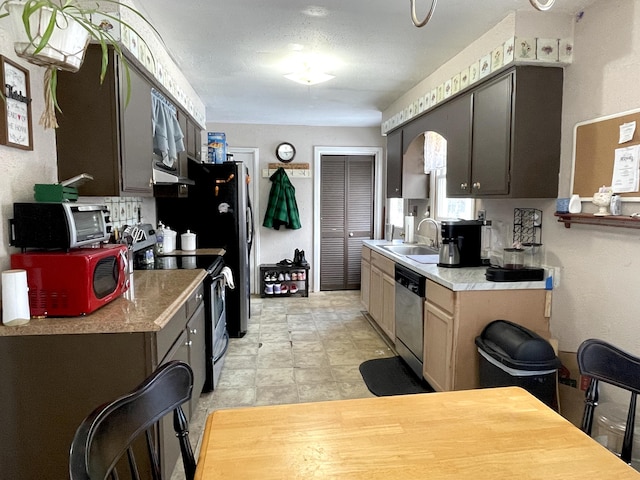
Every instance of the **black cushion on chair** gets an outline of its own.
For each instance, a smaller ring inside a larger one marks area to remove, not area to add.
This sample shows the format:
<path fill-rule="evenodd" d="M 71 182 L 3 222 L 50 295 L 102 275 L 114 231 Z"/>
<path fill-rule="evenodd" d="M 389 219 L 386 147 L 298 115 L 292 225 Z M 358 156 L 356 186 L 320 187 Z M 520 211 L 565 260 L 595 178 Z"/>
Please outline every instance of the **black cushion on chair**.
<path fill-rule="evenodd" d="M 90 480 L 103 479 L 114 471 L 121 458 L 127 453 L 129 467 L 132 472 L 138 472 L 138 465 L 132 444 L 145 433 L 149 458 L 144 460 L 145 464 L 150 464 L 154 479 L 161 479 L 157 445 L 152 429 L 164 416 L 172 412 L 174 417 L 174 428 L 179 441 L 187 480 L 194 479 L 196 462 L 189 442 L 187 421 L 181 406 L 191 398 L 193 385 L 193 373 L 189 365 L 183 362 L 173 361 L 161 366 L 132 392 L 97 408 L 84 420 L 77 430 L 71 446 L 69 471 L 71 480 Z"/>
<path fill-rule="evenodd" d="M 591 377 L 590 384 L 585 397 L 585 409 L 581 429 L 590 436 L 594 417 L 594 410 L 598 403 L 598 381 L 608 383 L 631 392 L 631 396 L 628 415 L 625 427 L 625 434 L 620 456 L 622 460 L 629 464 L 632 456 L 634 427 L 637 395 L 640 391 L 640 359 L 612 345 L 598 339 L 590 339 L 583 342 L 580 346 L 577 353 L 578 364 L 581 374 Z"/>

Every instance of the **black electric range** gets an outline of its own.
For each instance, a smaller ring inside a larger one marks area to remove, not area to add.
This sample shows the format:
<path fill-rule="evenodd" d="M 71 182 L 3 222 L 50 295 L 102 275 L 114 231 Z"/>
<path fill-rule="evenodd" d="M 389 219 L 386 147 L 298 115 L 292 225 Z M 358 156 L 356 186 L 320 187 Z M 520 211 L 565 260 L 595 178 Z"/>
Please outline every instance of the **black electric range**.
<path fill-rule="evenodd" d="M 164 254 L 160 255 L 154 254 L 153 245 L 146 246 L 137 250 L 134 243 L 134 270 L 167 270 L 190 269 L 204 269 L 207 273 L 204 282 L 205 323 L 205 334 L 206 374 L 203 392 L 208 392 L 215 389 L 219 379 L 229 343 L 229 335 L 227 331 L 226 312 L 226 297 L 227 279 L 223 271 L 225 266 L 223 256 L 214 254 L 201 254 L 195 253 L 191 255 L 180 254 L 172 255 Z"/>
<path fill-rule="evenodd" d="M 218 255 L 202 255 L 198 254 L 190 255 L 149 255 L 149 253 L 144 251 L 134 253 L 134 270 L 167 270 L 190 269 L 205 269 L 210 274 L 218 274 L 224 266 L 224 261 L 222 256 Z"/>

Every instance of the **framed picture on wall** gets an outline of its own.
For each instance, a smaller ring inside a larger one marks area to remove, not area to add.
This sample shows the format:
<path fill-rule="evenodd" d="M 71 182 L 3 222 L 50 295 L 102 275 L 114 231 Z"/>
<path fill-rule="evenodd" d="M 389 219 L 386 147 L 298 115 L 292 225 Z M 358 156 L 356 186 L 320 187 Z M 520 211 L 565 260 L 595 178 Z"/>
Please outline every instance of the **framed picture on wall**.
<path fill-rule="evenodd" d="M 33 150 L 33 138 L 29 71 L 21 67 L 0 54 L 0 76 L 4 84 L 3 93 L 4 97 L 0 114 L 0 144 L 12 147 L 28 150 Z"/>

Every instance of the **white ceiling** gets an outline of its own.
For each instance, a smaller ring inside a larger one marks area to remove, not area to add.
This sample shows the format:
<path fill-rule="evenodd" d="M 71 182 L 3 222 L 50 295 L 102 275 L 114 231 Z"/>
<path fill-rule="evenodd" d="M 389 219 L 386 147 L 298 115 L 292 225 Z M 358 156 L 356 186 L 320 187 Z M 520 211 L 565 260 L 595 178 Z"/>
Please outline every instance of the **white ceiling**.
<path fill-rule="evenodd" d="M 441 65 L 498 23 L 513 10 L 533 10 L 529 0 L 439 0 L 432 20 L 424 28 L 416 28 L 410 21 L 410 0 L 315 0 L 311 3 L 298 0 L 138 0 L 137 3 L 162 35 L 175 61 L 206 105 L 207 122 L 325 126 L 380 126 L 382 111 Z M 289 71 L 281 62 L 300 48 L 304 51 L 337 57 L 341 63 L 325 72 L 337 77 L 325 83 L 308 87 L 283 78 Z M 557 0 L 552 10 L 573 14 L 594 0 Z M 424 17 L 431 4 L 431 0 L 417 0 L 418 17 Z"/>

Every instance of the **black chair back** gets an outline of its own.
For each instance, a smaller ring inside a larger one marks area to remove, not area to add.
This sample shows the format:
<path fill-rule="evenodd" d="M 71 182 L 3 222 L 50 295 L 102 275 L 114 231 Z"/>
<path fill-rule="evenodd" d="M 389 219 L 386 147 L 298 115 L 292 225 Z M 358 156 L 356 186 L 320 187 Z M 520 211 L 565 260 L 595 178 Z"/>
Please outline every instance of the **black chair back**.
<path fill-rule="evenodd" d="M 149 457 L 141 460 L 146 465 L 150 465 L 153 480 L 162 480 L 160 467 L 156 424 L 166 415 L 173 412 L 174 426 L 180 447 L 187 480 L 194 479 L 196 461 L 188 438 L 188 423 L 181 406 L 191 398 L 193 385 L 193 372 L 188 364 L 173 360 L 161 366 L 149 377 L 133 391 L 111 402 L 98 407 L 84 420 L 77 430 L 73 440 L 70 452 L 70 480 L 103 480 L 109 476 L 114 479 L 119 478 L 116 467 L 126 453 L 131 478 L 139 478 L 139 460 L 133 445 L 143 434 L 146 438 L 146 453 Z"/>
<path fill-rule="evenodd" d="M 598 385 L 600 381 L 611 384 L 631 392 L 628 415 L 625 426 L 625 433 L 620 458 L 630 465 L 632 455 L 637 393 L 640 393 L 640 359 L 618 348 L 603 341 L 595 339 L 590 339 L 583 342 L 578 349 L 577 356 L 580 373 L 592 378 L 585 396 L 585 409 L 581 429 L 590 436 L 594 418 L 594 410 L 598 403 Z"/>

